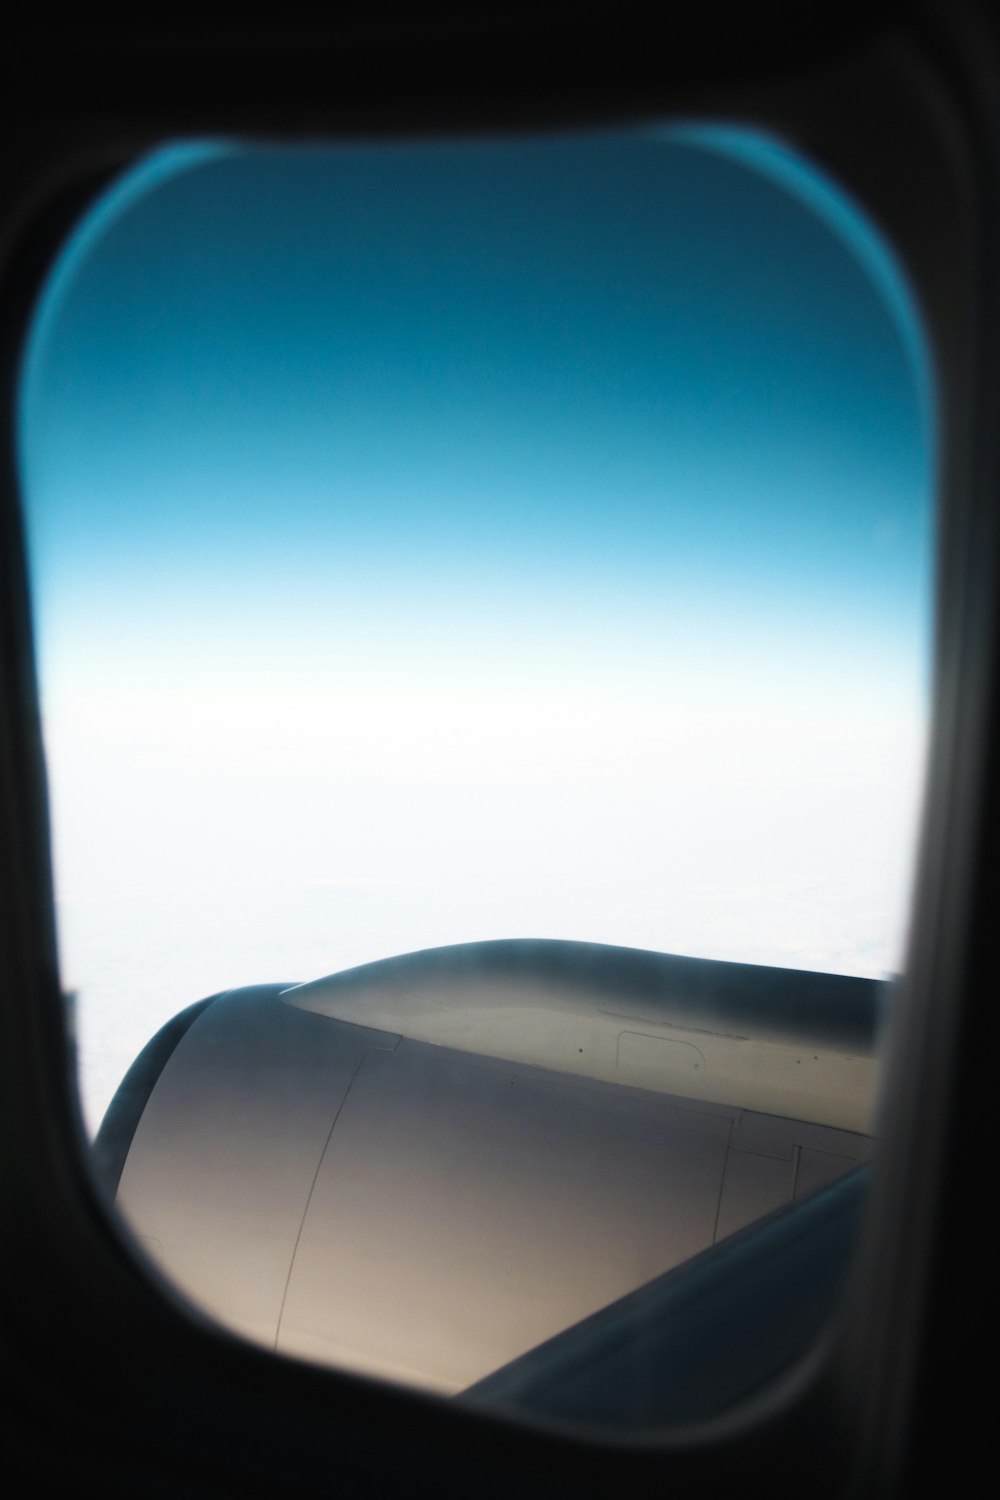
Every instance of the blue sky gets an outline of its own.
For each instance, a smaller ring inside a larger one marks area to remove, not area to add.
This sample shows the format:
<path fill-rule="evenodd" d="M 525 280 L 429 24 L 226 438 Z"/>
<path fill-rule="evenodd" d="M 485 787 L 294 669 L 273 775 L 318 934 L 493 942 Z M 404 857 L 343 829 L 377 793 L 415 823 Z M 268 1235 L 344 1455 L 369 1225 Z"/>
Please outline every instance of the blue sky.
<path fill-rule="evenodd" d="M 805 205 L 726 155 L 662 140 L 600 138 L 509 146 L 247 152 L 202 162 L 133 197 L 56 298 L 26 386 L 22 430 L 39 576 L 55 621 L 83 589 L 112 606 L 127 573 L 210 622 L 220 607 L 260 618 L 247 586 L 270 587 L 273 610 L 335 585 L 337 598 L 314 606 L 320 619 L 408 594 L 430 628 L 473 593 L 510 599 L 539 585 L 601 626 L 602 596 L 623 590 L 636 604 L 668 616 L 676 600 L 727 616 L 782 593 L 782 609 L 882 639 L 920 623 L 927 548 L 927 445 L 905 348 L 863 265 Z"/>
<path fill-rule="evenodd" d="M 100 1009 L 88 957 L 99 931 L 105 977 L 153 960 L 110 925 L 125 898 L 151 913 L 167 891 L 198 913 L 252 883 L 261 903 L 303 911 L 321 890 L 384 892 L 359 944 L 345 902 L 319 901 L 308 959 L 322 971 L 426 942 L 539 933 L 873 973 L 898 963 L 919 784 L 929 665 L 933 447 L 922 347 L 903 281 L 870 228 L 821 177 L 778 146 L 732 132 L 650 130 L 503 143 L 244 149 L 207 146 L 158 155 L 117 186 L 69 243 L 39 308 L 25 363 L 19 420 L 67 967 Z M 193 998 L 157 958 L 166 1013 Z M 273 940 L 264 967 L 284 957 L 278 916 Z"/>

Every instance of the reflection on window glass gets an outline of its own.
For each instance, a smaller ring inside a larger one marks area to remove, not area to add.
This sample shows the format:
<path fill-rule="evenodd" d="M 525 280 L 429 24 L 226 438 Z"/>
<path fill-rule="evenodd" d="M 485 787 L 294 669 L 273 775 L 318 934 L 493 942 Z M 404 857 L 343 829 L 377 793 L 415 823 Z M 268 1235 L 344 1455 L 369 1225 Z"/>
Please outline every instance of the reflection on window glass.
<path fill-rule="evenodd" d="M 831 185 L 782 146 L 746 132 L 697 127 L 475 144 L 171 148 L 138 165 L 91 211 L 57 264 L 35 319 L 20 392 L 21 467 L 30 534 L 64 981 L 76 992 L 82 1105 L 105 1172 L 140 1243 L 200 1309 L 271 1348 L 447 1391 L 512 1401 L 538 1377 L 536 1349 L 771 1210 L 808 1203 L 870 1153 L 878 1020 L 902 956 L 919 796 L 928 674 L 933 440 L 926 356 L 905 286 L 883 243 Z"/>

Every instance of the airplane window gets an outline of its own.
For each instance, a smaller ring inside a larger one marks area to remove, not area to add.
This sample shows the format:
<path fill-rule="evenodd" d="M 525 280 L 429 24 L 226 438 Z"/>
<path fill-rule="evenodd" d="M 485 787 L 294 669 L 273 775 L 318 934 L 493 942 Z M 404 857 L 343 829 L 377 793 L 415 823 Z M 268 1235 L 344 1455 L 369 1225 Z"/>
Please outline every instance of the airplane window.
<path fill-rule="evenodd" d="M 834 1289 L 856 1216 L 857 1169 L 874 1148 L 879 1028 L 901 963 L 920 796 L 929 674 L 934 436 L 928 355 L 904 279 L 880 238 L 835 186 L 779 141 L 702 124 L 475 143 L 274 146 L 208 142 L 161 150 L 123 176 L 76 230 L 38 305 L 20 386 L 19 453 L 30 542 L 64 982 L 74 996 L 80 1100 L 98 1171 L 145 1256 L 200 1312 L 277 1351 L 485 1402 L 645 1426 L 694 1399 L 698 1371 L 664 1373 L 644 1342 L 675 1305 L 678 1269 L 718 1248 L 751 1255 L 748 1227 L 765 1218 L 770 1275 L 814 1224 L 838 1221 L 800 1281 Z M 596 1378 L 593 1360 L 625 1342 L 629 1378 Z M 828 1300 L 788 1314 L 799 1328 L 820 1326 Z"/>

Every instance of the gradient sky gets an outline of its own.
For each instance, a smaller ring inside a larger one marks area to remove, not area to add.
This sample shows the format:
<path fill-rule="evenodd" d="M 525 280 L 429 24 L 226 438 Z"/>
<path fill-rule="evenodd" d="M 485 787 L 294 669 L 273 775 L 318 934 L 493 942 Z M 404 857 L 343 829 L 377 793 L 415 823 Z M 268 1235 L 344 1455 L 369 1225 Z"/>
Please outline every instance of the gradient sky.
<path fill-rule="evenodd" d="M 918 802 L 929 665 L 933 438 L 923 349 L 904 283 L 871 229 L 819 175 L 774 144 L 730 130 L 656 130 L 507 143 L 254 149 L 208 146 L 158 154 L 119 183 L 71 239 L 39 308 L 25 362 L 20 418 L 66 978 L 81 989 L 85 1031 L 141 1040 L 173 1011 L 219 984 L 299 978 L 436 942 L 506 936 L 571 937 L 864 974 L 898 966 Z"/>

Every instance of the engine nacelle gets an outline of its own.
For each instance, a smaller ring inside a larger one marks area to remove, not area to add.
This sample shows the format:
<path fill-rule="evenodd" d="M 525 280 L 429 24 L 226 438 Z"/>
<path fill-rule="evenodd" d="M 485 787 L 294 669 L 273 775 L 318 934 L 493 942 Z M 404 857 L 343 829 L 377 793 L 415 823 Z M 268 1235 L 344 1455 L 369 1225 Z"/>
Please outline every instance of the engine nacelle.
<path fill-rule="evenodd" d="M 597 945 L 525 940 L 462 945 L 385 960 L 303 986 L 268 985 L 230 991 L 191 1008 L 154 1038 L 119 1089 L 97 1139 L 98 1156 L 128 1227 L 163 1275 L 197 1307 L 229 1329 L 282 1352 L 453 1394 L 519 1355 L 753 1220 L 840 1175 L 869 1154 L 879 984 L 875 981 L 691 959 Z"/>

